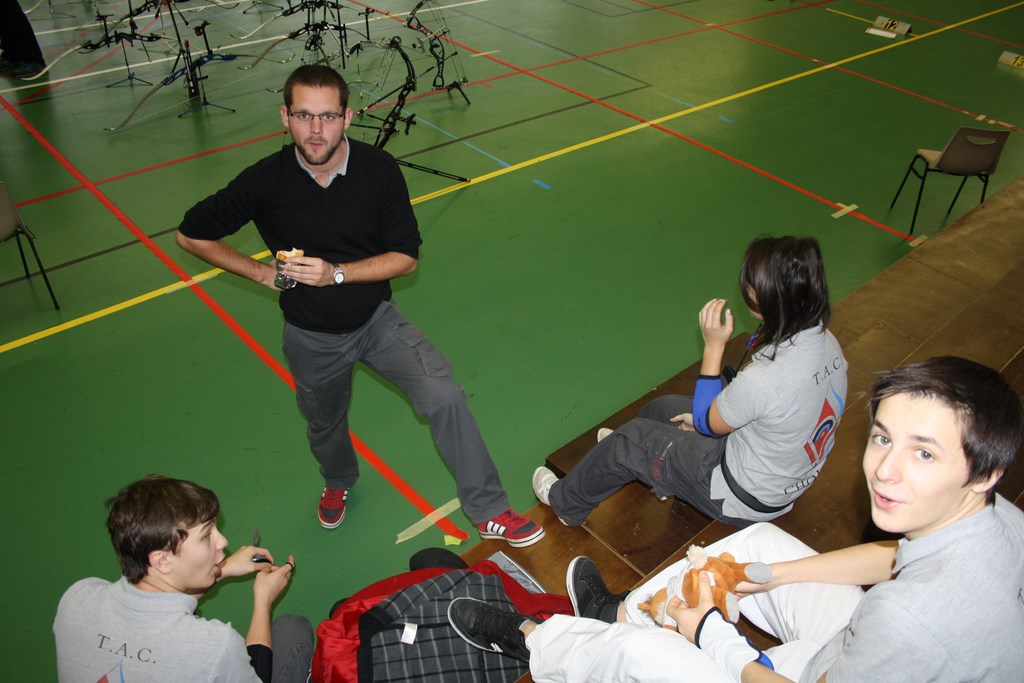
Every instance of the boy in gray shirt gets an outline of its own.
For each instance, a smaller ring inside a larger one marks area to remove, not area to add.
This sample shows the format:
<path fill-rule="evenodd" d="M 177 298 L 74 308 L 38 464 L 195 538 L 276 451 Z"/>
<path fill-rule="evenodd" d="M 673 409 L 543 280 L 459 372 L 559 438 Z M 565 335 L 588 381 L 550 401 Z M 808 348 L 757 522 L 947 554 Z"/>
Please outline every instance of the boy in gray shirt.
<path fill-rule="evenodd" d="M 108 529 L 124 575 L 115 584 L 99 578 L 84 579 L 71 586 L 61 599 L 54 624 L 59 682 L 94 683 L 99 680 L 145 681 L 204 680 L 274 683 L 306 680 L 312 655 L 312 627 L 306 618 L 286 614 L 271 623 L 272 605 L 288 585 L 295 564 L 292 556 L 279 567 L 268 550 L 245 545 L 226 558 L 227 539 L 217 529 L 219 502 L 214 492 L 187 481 L 151 475 L 129 485 L 108 502 Z M 222 578 L 255 574 L 253 615 L 245 639 L 228 624 L 195 616 L 198 599 Z M 278 657 L 274 659 L 271 647 L 276 642 Z"/>

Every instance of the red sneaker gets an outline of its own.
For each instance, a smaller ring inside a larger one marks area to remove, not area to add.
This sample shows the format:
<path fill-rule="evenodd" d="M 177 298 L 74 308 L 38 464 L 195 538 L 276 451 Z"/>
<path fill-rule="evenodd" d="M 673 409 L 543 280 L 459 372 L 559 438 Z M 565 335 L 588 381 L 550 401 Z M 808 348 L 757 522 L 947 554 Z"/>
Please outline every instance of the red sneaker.
<path fill-rule="evenodd" d="M 490 520 L 476 525 L 481 537 L 488 539 L 498 539 L 507 541 L 512 547 L 525 547 L 540 541 L 544 536 L 544 531 L 542 527 L 534 522 L 510 509 Z"/>
<path fill-rule="evenodd" d="M 338 527 L 343 521 L 345 513 L 348 489 L 334 489 L 325 487 L 321 498 L 318 505 L 318 515 L 320 523 L 324 528 L 331 529 Z"/>

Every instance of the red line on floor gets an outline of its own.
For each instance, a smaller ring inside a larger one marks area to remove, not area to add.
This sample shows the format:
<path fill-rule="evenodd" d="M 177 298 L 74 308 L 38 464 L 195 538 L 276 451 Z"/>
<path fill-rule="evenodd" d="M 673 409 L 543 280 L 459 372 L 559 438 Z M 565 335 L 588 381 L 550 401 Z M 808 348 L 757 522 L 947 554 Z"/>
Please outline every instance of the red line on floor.
<path fill-rule="evenodd" d="M 704 32 L 715 30 L 719 26 L 703 24 L 701 27 L 690 30 L 606 49 L 595 52 L 546 63 L 533 68 L 532 71 L 538 71 L 575 62 L 588 60 L 601 56 L 689 36 Z M 510 77 L 518 74 L 513 72 L 493 76 L 471 82 L 473 85 L 488 84 L 493 81 Z M 769 16 L 797 10 L 823 3 L 814 3 L 812 4 L 787 9 L 760 16 Z M 447 38 L 450 43 L 475 54 L 481 54 L 477 50 Z M 734 21 L 723 25 L 731 25 L 743 23 L 757 17 L 752 17 Z M 832 2 L 835 0 L 824 0 L 824 2 Z"/>
<path fill-rule="evenodd" d="M 91 182 L 96 186 L 139 175 L 155 170 L 192 160 L 238 147 L 262 141 L 286 134 L 286 131 L 277 131 L 246 140 L 210 149 L 202 152 L 144 167 Z M 87 189 L 84 185 L 74 187 L 33 198 L 17 203 L 19 207 L 54 198 Z"/>
<path fill-rule="evenodd" d="M 651 127 L 683 140 L 732 162 L 835 209 L 843 209 L 840 205 L 782 178 L 722 151 L 669 129 L 659 124 L 652 124 Z M 530 70 L 519 67 L 489 55 L 484 55 L 489 59 L 506 67 L 576 95 L 624 116 L 648 124 L 648 120 L 625 110 L 534 73 Z M 869 224 L 898 236 L 908 241 L 913 241 L 913 237 L 898 231 L 858 212 L 851 212 L 847 214 Z"/>
<path fill-rule="evenodd" d="M 96 182 L 96 184 L 106 183 L 142 174 L 151 171 L 174 165 L 231 149 L 286 135 L 288 131 L 278 130 L 257 137 L 225 145 L 183 157 L 122 173 Z"/>
<path fill-rule="evenodd" d="M 841 209 L 845 207 L 824 198 L 808 190 L 777 176 L 717 149 L 693 139 L 658 126 L 654 126 L 699 147 L 783 185 L 806 196 L 836 209 Z M 912 241 L 914 237 L 894 229 L 863 214 L 854 211 L 847 214 L 853 216 L 874 226 L 908 241 Z"/>
<path fill-rule="evenodd" d="M 111 213 L 173 273 L 186 284 L 192 277 L 166 253 L 93 183 L 64 156 L 10 103 L 4 98 L 0 97 L 0 102 L 15 118 L 51 155 L 60 164 Z M 193 282 L 188 287 L 258 356 L 282 379 L 294 388 L 289 372 L 272 356 L 199 285 Z"/>
<path fill-rule="evenodd" d="M 739 165 L 835 209 L 842 209 L 840 205 L 755 166 L 717 149 L 656 124 L 651 127 L 681 139 Z M 514 71 L 537 79 L 554 87 L 561 89 L 632 119 L 642 123 L 649 123 L 644 118 L 535 73 L 536 69 L 525 69 L 485 53 L 484 57 Z M 910 241 L 914 238 L 857 212 L 850 212 L 850 215 L 871 225 Z M 829 3 L 835 0 L 823 0 L 817 3 L 810 3 L 732 22 L 734 24 Z M 478 51 L 444 36 L 445 41 L 479 55 Z M 402 19 L 376 9 L 369 5 L 356 1 L 354 3 L 386 15 L 404 23 Z M 720 29 L 719 25 L 708 26 L 707 23 L 679 14 L 680 17 L 703 24 L 708 29 Z M 661 7 L 642 0 L 636 1 L 658 10 L 668 11 Z M 567 61 L 575 61 L 585 59 L 585 57 L 578 57 Z M 549 64 L 537 68 L 547 68 Z"/>
<path fill-rule="evenodd" d="M 435 511 L 434 507 L 414 490 L 392 469 L 386 463 L 373 453 L 365 443 L 350 431 L 354 448 L 386 479 L 398 490 L 418 509 L 426 516 Z M 463 541 L 468 539 L 468 534 L 457 527 L 448 518 L 444 518 L 435 523 L 446 533 Z"/>
<path fill-rule="evenodd" d="M 25 129 L 33 137 L 74 177 L 170 270 L 185 283 L 190 282 L 191 276 L 157 245 L 93 183 L 51 144 L 7 99 L 0 96 L 0 102 Z M 294 391 L 295 383 L 290 373 L 268 352 L 207 292 L 198 283 L 191 283 L 188 288 L 197 296 L 276 374 Z M 363 442 L 352 433 L 354 443 L 361 455 L 385 477 L 391 484 L 419 510 L 429 514 L 434 508 L 395 472 L 388 466 Z M 435 524 L 446 533 L 464 540 L 469 536 L 459 529 L 449 519 L 442 519 Z"/>

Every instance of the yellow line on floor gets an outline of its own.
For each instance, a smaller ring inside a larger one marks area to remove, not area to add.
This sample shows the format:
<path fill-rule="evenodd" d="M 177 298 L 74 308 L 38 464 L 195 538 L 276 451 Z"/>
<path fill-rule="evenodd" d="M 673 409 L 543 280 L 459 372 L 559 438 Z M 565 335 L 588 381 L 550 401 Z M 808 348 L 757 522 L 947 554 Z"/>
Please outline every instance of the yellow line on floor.
<path fill-rule="evenodd" d="M 220 269 L 214 269 L 195 276 L 186 282 L 180 281 L 86 315 L 74 319 L 7 343 L 0 346 L 0 353 L 3 353 L 101 318 L 163 295 L 186 288 L 192 284 L 204 281 L 215 277 L 224 271 Z"/>
<path fill-rule="evenodd" d="M 225 272 L 221 269 L 215 268 L 194 276 L 187 281 L 179 281 L 158 289 L 94 312 L 13 341 L 0 345 L 0 354 L 95 320 L 156 298 L 160 296 L 184 289 L 194 284 L 214 278 Z M 250 257 L 256 260 L 262 260 L 270 255 L 270 250 L 265 250 Z"/>
<path fill-rule="evenodd" d="M 413 205 L 425 202 L 461 189 L 497 178 L 506 174 L 598 144 L 642 130 L 731 101 L 797 80 L 880 53 L 903 46 L 1024 5 L 1024 0 L 1011 5 L 921 34 L 825 65 L 786 77 L 671 114 L 572 145 L 471 179 L 467 182 L 441 189 L 412 199 Z M 0 346 L 0 354 L 8 351 L 155 298 L 184 288 L 195 282 L 200 282 L 215 277 L 225 271 L 214 269 L 193 277 L 189 282 L 178 282 L 132 299 L 7 343 Z M 268 257 L 271 253 L 267 250 L 252 256 L 258 260 Z"/>

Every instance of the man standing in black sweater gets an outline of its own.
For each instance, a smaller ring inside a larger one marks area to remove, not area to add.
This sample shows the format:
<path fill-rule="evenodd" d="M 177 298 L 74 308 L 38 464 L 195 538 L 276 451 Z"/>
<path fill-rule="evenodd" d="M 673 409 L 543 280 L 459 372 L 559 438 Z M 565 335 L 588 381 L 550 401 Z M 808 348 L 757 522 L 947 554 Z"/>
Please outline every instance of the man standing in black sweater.
<path fill-rule="evenodd" d="M 512 510 L 461 387 L 454 382 L 449 360 L 401 313 L 391 299 L 390 279 L 414 272 L 421 240 L 405 182 L 395 159 L 380 149 L 344 136 L 354 114 L 348 107 L 349 88 L 339 73 L 324 65 L 303 65 L 286 80 L 281 117 L 294 142 L 243 171 L 223 189 L 195 205 L 185 215 L 177 234 L 177 243 L 187 251 L 216 266 L 280 291 L 279 301 L 285 320 L 283 348 L 296 384 L 298 406 L 307 423 L 307 436 L 326 483 L 317 508 L 321 525 L 336 529 L 344 518 L 348 492 L 358 477 L 358 464 L 350 437 L 347 415 L 354 365 L 361 361 L 407 394 L 417 412 L 428 418 L 435 443 L 455 475 L 461 504 L 484 538 L 504 539 L 515 548 L 530 545 L 544 537 L 543 528 Z M 251 259 L 221 240 L 252 221 L 272 252 L 301 249 L 304 255 L 288 257 L 279 274 L 273 265 Z"/>

